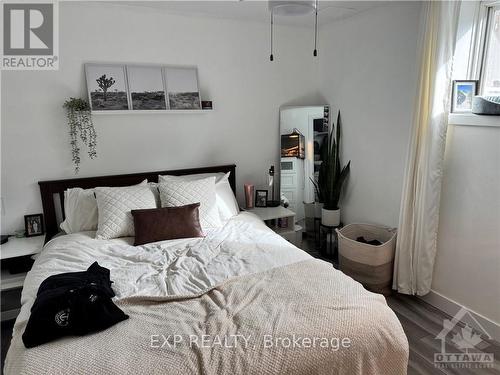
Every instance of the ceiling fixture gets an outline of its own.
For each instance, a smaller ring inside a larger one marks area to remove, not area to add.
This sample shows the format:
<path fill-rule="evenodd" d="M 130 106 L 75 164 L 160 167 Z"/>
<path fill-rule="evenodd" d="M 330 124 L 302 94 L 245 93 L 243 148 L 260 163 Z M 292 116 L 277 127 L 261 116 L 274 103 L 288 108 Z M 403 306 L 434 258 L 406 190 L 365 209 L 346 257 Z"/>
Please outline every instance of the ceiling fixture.
<path fill-rule="evenodd" d="M 267 3 L 270 11 L 270 61 L 274 61 L 273 48 L 273 41 L 274 17 L 275 15 L 282 16 L 302 16 L 310 14 L 314 12 L 315 17 L 314 34 L 314 47 L 313 56 L 317 56 L 318 18 L 318 0 L 300 1 L 284 1 L 272 0 Z"/>

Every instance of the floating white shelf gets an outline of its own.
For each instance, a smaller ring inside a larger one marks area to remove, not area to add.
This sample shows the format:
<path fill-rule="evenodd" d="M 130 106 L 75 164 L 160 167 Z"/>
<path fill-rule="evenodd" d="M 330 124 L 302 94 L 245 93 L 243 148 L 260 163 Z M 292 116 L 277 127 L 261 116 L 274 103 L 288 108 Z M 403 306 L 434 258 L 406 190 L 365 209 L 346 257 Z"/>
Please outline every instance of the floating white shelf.
<path fill-rule="evenodd" d="M 92 115 L 127 115 L 131 114 L 135 115 L 142 114 L 195 114 L 208 113 L 213 112 L 213 109 L 199 109 L 197 110 L 113 110 L 95 111 L 91 111 Z"/>

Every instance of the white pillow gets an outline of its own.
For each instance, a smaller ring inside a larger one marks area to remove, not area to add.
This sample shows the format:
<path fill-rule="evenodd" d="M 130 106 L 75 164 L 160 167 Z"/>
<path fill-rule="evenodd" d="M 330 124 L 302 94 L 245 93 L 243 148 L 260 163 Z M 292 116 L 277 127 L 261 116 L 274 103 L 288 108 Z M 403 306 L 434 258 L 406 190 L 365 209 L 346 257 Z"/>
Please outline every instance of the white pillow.
<path fill-rule="evenodd" d="M 98 224 L 98 211 L 97 202 L 95 196 L 95 189 L 71 188 L 73 189 L 67 189 L 64 193 L 64 204 L 65 220 L 60 224 L 60 228 L 67 234 L 75 233 L 85 231 L 93 231 L 97 230 Z M 147 185 L 147 179 L 137 185 Z M 156 186 L 150 189 L 157 190 Z"/>
<path fill-rule="evenodd" d="M 60 224 L 60 228 L 67 234 L 85 231 L 92 231 L 97 229 L 98 217 L 97 201 L 95 200 L 94 189 L 71 188 L 73 189 L 67 189 L 64 193 L 64 204 L 65 220 Z"/>
<path fill-rule="evenodd" d="M 201 226 L 204 232 L 208 229 L 215 228 L 222 226 L 216 202 L 215 183 L 215 176 L 191 181 L 185 180 L 181 178 L 168 179 L 164 179 L 159 183 L 160 198 L 162 207 L 175 207 L 200 202 L 199 214 Z"/>
<path fill-rule="evenodd" d="M 228 180 L 230 172 L 226 173 L 206 174 L 197 174 L 180 176 L 162 175 L 159 176 L 159 183 L 169 183 L 169 181 L 177 179 L 182 179 L 189 181 L 201 179 L 207 176 L 216 176 L 216 181 L 215 185 L 216 193 L 216 202 L 219 212 L 221 220 L 224 222 L 239 213 L 239 206 Z"/>
<path fill-rule="evenodd" d="M 136 209 L 145 209 L 156 208 L 156 200 L 150 186 L 146 185 L 140 185 L 124 187 L 101 187 L 95 188 L 98 210 L 98 228 L 96 234 L 96 239 L 110 239 L 135 235 L 134 225 L 131 210 Z"/>

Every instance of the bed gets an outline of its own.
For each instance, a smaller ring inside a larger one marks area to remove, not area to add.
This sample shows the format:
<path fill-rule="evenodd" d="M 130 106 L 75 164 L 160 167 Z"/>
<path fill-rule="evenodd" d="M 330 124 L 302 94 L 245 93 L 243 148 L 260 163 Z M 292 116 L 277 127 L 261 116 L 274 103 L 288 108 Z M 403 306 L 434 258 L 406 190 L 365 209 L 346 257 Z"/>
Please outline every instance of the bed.
<path fill-rule="evenodd" d="M 408 361 L 408 342 L 397 317 L 387 305 L 383 296 L 366 291 L 362 286 L 327 263 L 313 258 L 276 234 L 254 215 L 244 211 L 227 221 L 221 228 L 208 232 L 204 238 L 162 241 L 133 247 L 133 238 L 128 237 L 109 240 L 97 240 L 91 231 L 57 236 L 57 200 L 63 205 L 62 192 L 69 187 L 123 186 L 137 183 L 146 178 L 154 182 L 159 174 L 185 175 L 195 173 L 231 172 L 230 185 L 235 189 L 235 165 L 45 182 L 40 183 L 47 229 L 47 243 L 26 278 L 22 294 L 22 308 L 14 326 L 13 336 L 5 366 L 5 374 L 153 374 L 157 373 L 210 374 L 405 374 Z M 48 276 L 65 272 L 82 271 L 95 261 L 110 270 L 116 296 L 114 301 L 130 318 L 104 331 L 81 337 L 68 337 L 30 349 L 25 348 L 21 340 L 39 284 Z"/>

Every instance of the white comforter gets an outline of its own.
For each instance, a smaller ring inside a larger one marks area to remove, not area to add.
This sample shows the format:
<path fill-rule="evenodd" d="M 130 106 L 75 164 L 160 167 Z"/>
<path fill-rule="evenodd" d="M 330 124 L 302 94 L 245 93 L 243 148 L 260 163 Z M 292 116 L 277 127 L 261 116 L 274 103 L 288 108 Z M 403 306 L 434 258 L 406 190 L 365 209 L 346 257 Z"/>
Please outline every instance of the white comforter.
<path fill-rule="evenodd" d="M 373 375 L 385 374 L 398 375 L 405 373 L 408 359 L 408 343 L 397 318 L 386 304 L 383 297 L 366 291 L 359 284 L 324 262 L 312 258 L 276 234 L 254 215 L 244 212 L 229 221 L 224 227 L 208 234 L 206 238 L 167 241 L 136 247 L 131 246 L 132 238 L 107 241 L 92 239 L 93 233 L 83 233 L 58 237 L 47 244 L 27 276 L 22 295 L 22 309 L 14 327 L 13 337 L 5 365 L 6 374 L 37 374 L 164 373 L 170 369 L 183 373 L 229 374 L 234 373 L 346 374 Z M 110 270 L 118 306 L 132 318 L 97 334 L 63 339 L 25 350 L 21 337 L 40 283 L 50 275 L 87 269 L 95 261 Z M 160 333 L 181 333 L 187 337 L 233 333 L 254 337 L 256 342 L 243 350 L 238 347 L 228 349 L 217 345 L 202 349 L 185 346 L 163 352 L 152 348 L 149 338 Z M 294 333 L 308 337 L 346 337 L 352 339 L 353 347 L 346 351 L 299 349 L 288 350 L 278 346 L 267 348 L 255 344 L 265 335 L 271 334 L 281 338 Z M 177 298 L 194 295 L 198 298 Z"/>
<path fill-rule="evenodd" d="M 48 277 L 55 274 L 86 270 L 95 260 L 103 267 L 110 269 L 113 286 L 117 299 L 133 296 L 160 296 L 175 295 L 180 296 L 197 294 L 231 277 L 259 272 L 311 258 L 308 254 L 292 245 L 270 229 L 255 215 L 247 212 L 243 212 L 227 222 L 223 228 L 212 231 L 204 238 L 163 241 L 136 247 L 132 246 L 134 238 L 126 238 L 111 240 L 97 240 L 93 238 L 95 231 L 61 236 L 50 241 L 36 260 L 25 281 L 21 299 L 22 308 L 15 327 L 28 320 L 31 307 L 34 302 L 39 285 Z"/>

